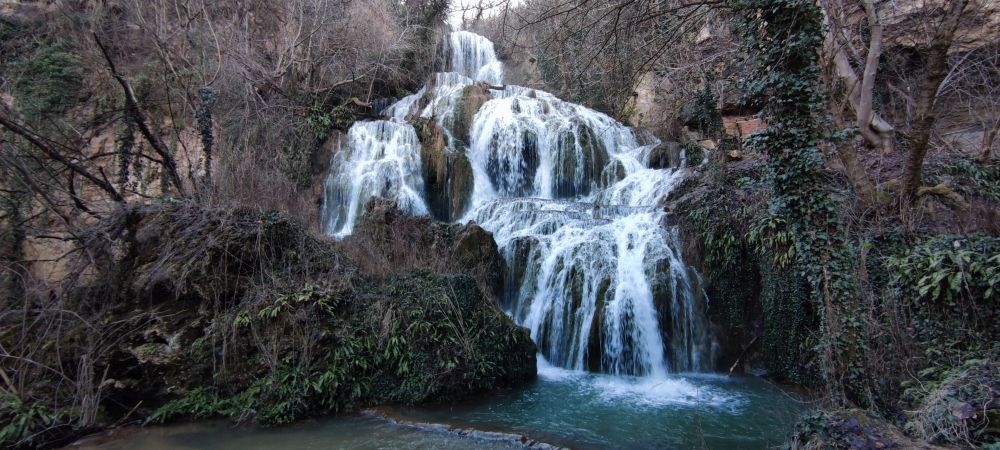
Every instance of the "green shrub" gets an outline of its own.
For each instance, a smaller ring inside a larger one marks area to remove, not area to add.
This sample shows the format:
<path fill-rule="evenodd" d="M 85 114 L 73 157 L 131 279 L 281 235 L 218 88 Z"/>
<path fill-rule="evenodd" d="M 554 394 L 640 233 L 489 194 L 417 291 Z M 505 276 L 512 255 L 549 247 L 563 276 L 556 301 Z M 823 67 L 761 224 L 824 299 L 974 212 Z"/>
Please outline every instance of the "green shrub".
<path fill-rule="evenodd" d="M 6 394 L 0 398 L 0 447 L 7 448 L 13 448 L 23 446 L 43 445 L 45 441 L 45 431 L 58 422 L 58 417 L 50 412 L 42 402 L 26 402 L 16 395 Z"/>
<path fill-rule="evenodd" d="M 977 195 L 1000 201 L 1000 165 L 994 163 L 978 161 L 970 157 L 963 157 L 946 162 L 942 168 L 944 173 L 953 177 L 957 178 L 956 188 L 965 195 Z"/>
<path fill-rule="evenodd" d="M 1000 238 L 982 235 L 962 236 L 945 235 L 926 238 L 902 253 L 889 258 L 888 264 L 895 271 L 894 282 L 902 289 L 916 294 L 918 298 L 933 302 L 955 303 L 963 299 L 978 302 L 996 299 L 1000 285 Z"/>
<path fill-rule="evenodd" d="M 40 46 L 32 53 L 15 62 L 13 66 L 14 75 L 13 80 L 17 102 L 23 114 L 32 119 L 47 114 L 56 114 L 64 112 L 76 102 L 76 98 L 82 85 L 81 63 L 77 54 L 66 45 L 55 43 Z"/>
<path fill-rule="evenodd" d="M 699 166 L 704 162 L 705 156 L 705 150 L 703 149 L 697 144 L 693 142 L 689 142 L 684 145 L 683 149 L 686 163 L 688 167 L 695 167 Z"/>
<path fill-rule="evenodd" d="M 329 135 L 331 131 L 336 130 L 346 131 L 357 119 L 352 111 L 348 108 L 344 106 L 339 106 L 329 109 L 316 106 L 310 108 L 306 116 L 306 121 L 311 131 L 319 141 L 324 141 Z"/>

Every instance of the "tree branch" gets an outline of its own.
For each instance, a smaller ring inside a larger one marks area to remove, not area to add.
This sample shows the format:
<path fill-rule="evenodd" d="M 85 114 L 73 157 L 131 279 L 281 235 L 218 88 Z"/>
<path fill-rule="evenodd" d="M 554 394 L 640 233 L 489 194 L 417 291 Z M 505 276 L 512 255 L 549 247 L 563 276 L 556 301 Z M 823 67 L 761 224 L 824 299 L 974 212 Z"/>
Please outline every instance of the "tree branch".
<path fill-rule="evenodd" d="M 47 144 L 42 137 L 21 125 L 1 115 L 0 116 L 0 125 L 12 132 L 24 138 L 33 145 L 44 152 L 47 156 L 65 166 L 74 172 L 82 176 L 109 194 L 112 199 L 117 202 L 126 203 L 124 197 L 110 184 L 92 174 L 81 166 L 71 161 Z"/>
<path fill-rule="evenodd" d="M 139 103 L 130 84 L 118 71 L 109 53 L 95 32 L 93 36 L 105 59 L 112 75 L 122 88 L 125 94 L 127 107 L 139 128 L 140 132 L 153 148 L 163 161 L 163 166 L 181 196 L 186 195 L 180 176 L 178 175 L 176 163 L 168 148 L 159 136 L 149 126 L 146 113 Z"/>

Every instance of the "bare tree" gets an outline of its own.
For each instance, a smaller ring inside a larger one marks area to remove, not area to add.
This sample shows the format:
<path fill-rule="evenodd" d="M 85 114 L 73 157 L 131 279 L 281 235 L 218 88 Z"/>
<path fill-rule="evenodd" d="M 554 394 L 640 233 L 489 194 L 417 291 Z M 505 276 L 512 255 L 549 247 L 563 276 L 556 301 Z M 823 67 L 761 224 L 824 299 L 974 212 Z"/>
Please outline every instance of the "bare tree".
<path fill-rule="evenodd" d="M 702 0 L 625 0 L 610 2 L 587 0 L 544 0 L 522 4 L 490 3 L 495 15 L 481 26 L 482 31 L 499 44 L 501 52 L 509 55 L 519 53 L 536 62 L 542 78 L 547 86 L 563 97 L 622 117 L 637 84 L 656 64 L 665 62 L 663 56 L 685 37 L 695 34 L 722 1 Z"/>
<path fill-rule="evenodd" d="M 855 121 L 859 132 L 868 144 L 877 148 L 881 148 L 884 153 L 891 153 L 893 146 L 893 127 L 873 109 L 873 95 L 884 38 L 884 26 L 877 7 L 872 0 L 861 0 L 850 10 L 843 0 L 826 0 L 822 2 L 829 27 L 824 48 L 827 58 L 833 63 L 836 72 L 848 88 L 846 97 L 855 113 Z M 858 14 L 859 8 L 867 22 L 869 37 L 866 48 L 859 49 L 861 32 L 854 33 L 850 17 Z M 860 77 L 852 62 L 851 55 L 862 62 Z"/>
<path fill-rule="evenodd" d="M 951 108 L 944 113 L 950 117 L 967 118 L 973 127 L 981 131 L 982 137 L 979 146 L 979 159 L 984 162 L 990 159 L 1000 131 L 1000 45 L 993 44 L 953 57 L 952 70 L 940 88 L 940 95 Z"/>
<path fill-rule="evenodd" d="M 939 89 L 949 72 L 949 52 L 956 39 L 956 35 L 965 15 L 969 13 L 971 0 L 956 0 L 927 12 L 927 21 L 931 24 L 926 41 L 921 43 L 920 48 L 924 61 L 925 71 L 916 91 L 915 120 L 909 136 L 911 148 L 906 162 L 902 190 L 905 200 L 912 203 L 917 200 L 919 190 L 923 185 L 923 164 L 930 145 L 931 134 L 936 118 L 935 106 L 938 98 Z"/>

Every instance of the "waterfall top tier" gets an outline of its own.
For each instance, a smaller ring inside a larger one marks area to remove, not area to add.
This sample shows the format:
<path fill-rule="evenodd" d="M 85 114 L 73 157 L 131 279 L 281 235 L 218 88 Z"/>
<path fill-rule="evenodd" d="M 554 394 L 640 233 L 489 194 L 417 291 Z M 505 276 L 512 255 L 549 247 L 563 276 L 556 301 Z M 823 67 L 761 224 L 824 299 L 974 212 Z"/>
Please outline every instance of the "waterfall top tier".
<path fill-rule="evenodd" d="M 458 31 L 450 33 L 449 42 L 451 49 L 451 57 L 450 64 L 452 71 L 457 72 L 475 81 L 481 81 L 495 85 L 503 84 L 503 65 L 497 58 L 493 42 L 480 35 L 465 31 Z"/>
<path fill-rule="evenodd" d="M 437 73 L 423 88 L 386 109 L 386 120 L 355 123 L 348 134 L 347 144 L 335 155 L 326 187 L 323 213 L 328 233 L 339 236 L 350 233 L 361 207 L 373 196 L 390 197 L 411 213 L 475 221 L 492 233 L 509 268 L 500 305 L 520 324 L 528 328 L 544 359 L 560 367 L 625 375 L 661 377 L 670 372 L 711 370 L 714 345 L 706 315 L 706 301 L 695 273 L 682 262 L 675 228 L 669 227 L 659 202 L 682 179 L 683 170 L 648 168 L 649 153 L 658 143 L 600 112 L 560 99 L 544 91 L 503 84 L 503 68 L 489 39 L 463 30 L 450 34 L 450 72 Z"/>

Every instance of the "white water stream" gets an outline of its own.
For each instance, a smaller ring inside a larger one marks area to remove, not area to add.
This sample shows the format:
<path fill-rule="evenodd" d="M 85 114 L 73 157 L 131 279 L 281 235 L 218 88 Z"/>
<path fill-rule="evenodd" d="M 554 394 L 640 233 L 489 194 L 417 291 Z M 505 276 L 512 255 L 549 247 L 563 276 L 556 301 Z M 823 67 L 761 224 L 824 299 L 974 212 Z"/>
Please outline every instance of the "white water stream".
<path fill-rule="evenodd" d="M 561 100 L 546 92 L 511 85 L 493 89 L 503 83 L 503 68 L 489 39 L 467 32 L 453 32 L 449 37 L 451 72 L 438 73 L 423 89 L 386 109 L 386 120 L 355 123 L 343 147 L 334 157 L 326 184 L 322 216 L 328 233 L 337 237 L 349 234 L 366 201 L 377 196 L 393 199 L 405 210 L 418 215 L 430 214 L 428 195 L 421 173 L 421 143 L 412 123 L 418 118 L 431 119 L 444 131 L 449 156 L 467 158 L 472 174 L 472 192 L 448 192 L 448 196 L 468 195 L 467 208 L 455 216 L 476 222 L 492 233 L 509 267 L 502 305 L 518 323 L 528 328 L 544 359 L 560 368 L 661 378 L 672 372 L 710 371 L 714 346 L 706 316 L 706 300 L 695 275 L 682 261 L 675 229 L 667 225 L 666 215 L 657 204 L 682 179 L 682 170 L 647 168 L 648 154 L 657 143 L 640 142 L 636 131 L 599 112 Z M 466 131 L 453 127 L 467 103 L 468 91 L 475 87 L 488 90 L 491 97 L 476 112 Z"/>

